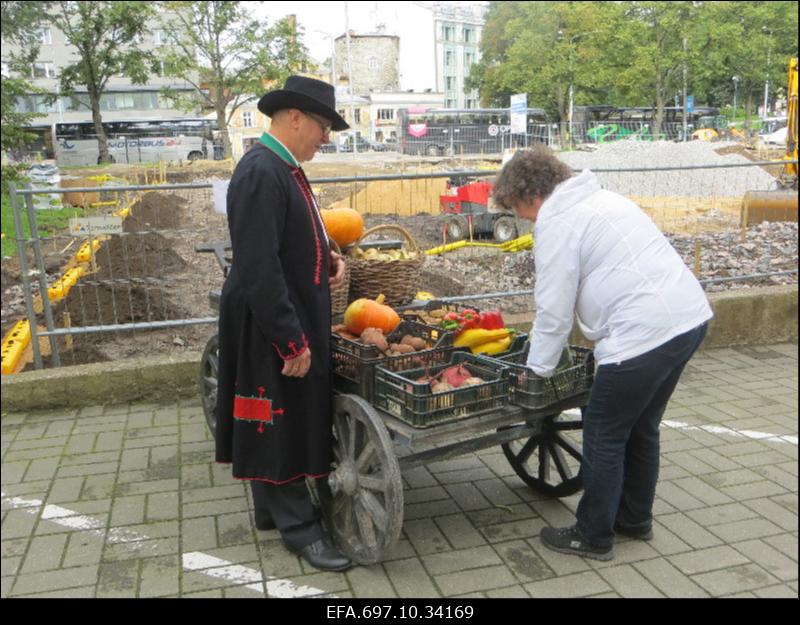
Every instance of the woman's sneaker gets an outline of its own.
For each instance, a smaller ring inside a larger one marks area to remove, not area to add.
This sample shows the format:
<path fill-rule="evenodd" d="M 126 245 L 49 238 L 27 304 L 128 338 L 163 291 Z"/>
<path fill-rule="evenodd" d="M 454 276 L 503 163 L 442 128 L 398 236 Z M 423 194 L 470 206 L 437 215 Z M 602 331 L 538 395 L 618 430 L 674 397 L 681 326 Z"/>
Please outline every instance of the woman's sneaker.
<path fill-rule="evenodd" d="M 586 542 L 579 534 L 575 526 L 572 527 L 556 528 L 547 527 L 542 529 L 540 536 L 540 540 L 545 547 L 557 552 L 585 557 L 603 561 L 607 561 L 613 559 L 613 546 L 605 547 L 595 547 Z"/>
<path fill-rule="evenodd" d="M 617 534 L 635 539 L 646 541 L 653 540 L 654 534 L 651 526 L 644 528 L 627 527 L 616 524 L 614 526 L 614 532 Z"/>

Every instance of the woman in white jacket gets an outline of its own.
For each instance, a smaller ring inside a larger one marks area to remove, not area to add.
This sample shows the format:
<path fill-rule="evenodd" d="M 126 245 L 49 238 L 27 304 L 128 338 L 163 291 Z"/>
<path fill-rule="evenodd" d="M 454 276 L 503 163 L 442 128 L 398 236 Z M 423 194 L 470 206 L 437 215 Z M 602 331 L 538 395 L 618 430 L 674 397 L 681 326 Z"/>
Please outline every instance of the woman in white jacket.
<path fill-rule="evenodd" d="M 652 539 L 652 510 L 658 476 L 660 420 L 686 364 L 702 342 L 712 313 L 701 286 L 657 227 L 637 205 L 621 195 L 602 189 L 595 175 L 587 169 L 577 176 L 548 149 L 543 146 L 517 153 L 502 169 L 492 193 L 498 206 L 514 211 L 518 217 L 535 221 L 535 319 L 527 364 L 537 376 L 552 377 L 576 316 L 581 332 L 594 343 L 598 366 L 590 398 L 583 417 L 583 459 L 580 470 L 584 491 L 576 512 L 576 526 L 542 529 L 542 544 L 556 551 L 602 560 L 611 560 L 615 533 L 645 540 Z"/>

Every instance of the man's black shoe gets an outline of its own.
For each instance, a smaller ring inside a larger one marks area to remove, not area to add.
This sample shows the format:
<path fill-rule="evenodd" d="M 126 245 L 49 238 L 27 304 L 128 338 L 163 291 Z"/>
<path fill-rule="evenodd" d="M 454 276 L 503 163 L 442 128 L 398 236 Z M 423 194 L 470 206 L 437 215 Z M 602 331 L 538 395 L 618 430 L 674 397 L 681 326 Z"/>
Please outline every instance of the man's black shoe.
<path fill-rule="evenodd" d="M 340 552 L 337 548 L 330 544 L 326 538 L 322 538 L 300 549 L 297 553 L 312 566 L 320 570 L 333 571 L 343 571 L 349 569 L 352 565 L 352 561 Z"/>
<path fill-rule="evenodd" d="M 655 537 L 651 526 L 644 528 L 637 528 L 627 527 L 616 524 L 614 526 L 614 532 L 617 534 L 635 539 L 646 541 L 650 541 Z"/>
<path fill-rule="evenodd" d="M 540 535 L 540 539 L 544 546 L 554 551 L 562 553 L 571 554 L 603 561 L 607 561 L 613 559 L 613 546 L 605 547 L 594 547 L 582 539 L 574 525 L 573 527 L 557 528 L 547 527 L 543 528 Z"/>

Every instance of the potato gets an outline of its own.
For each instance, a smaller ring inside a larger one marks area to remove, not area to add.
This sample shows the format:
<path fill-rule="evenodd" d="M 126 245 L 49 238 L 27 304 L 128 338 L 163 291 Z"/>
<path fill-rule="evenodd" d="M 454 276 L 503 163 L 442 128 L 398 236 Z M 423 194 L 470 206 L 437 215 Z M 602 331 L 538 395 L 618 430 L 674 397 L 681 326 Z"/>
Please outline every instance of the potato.
<path fill-rule="evenodd" d="M 386 352 L 389 348 L 388 343 L 382 331 L 378 328 L 366 328 L 360 335 L 361 342 L 365 345 L 374 345 L 381 351 Z"/>

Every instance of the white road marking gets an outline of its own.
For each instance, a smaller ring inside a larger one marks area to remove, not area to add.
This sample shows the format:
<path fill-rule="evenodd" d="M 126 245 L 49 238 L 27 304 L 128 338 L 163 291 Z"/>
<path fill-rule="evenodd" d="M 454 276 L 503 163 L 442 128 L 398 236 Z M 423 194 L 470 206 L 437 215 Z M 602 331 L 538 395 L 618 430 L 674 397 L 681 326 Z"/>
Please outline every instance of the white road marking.
<path fill-rule="evenodd" d="M 184 569 L 202 574 L 213 578 L 226 580 L 263 594 L 266 585 L 267 597 L 284 598 L 322 596 L 336 597 L 323 590 L 307 586 L 299 586 L 289 580 L 272 577 L 264 578 L 260 571 L 236 564 L 199 552 L 183 553 L 182 560 Z M 43 505 L 42 500 L 8 497 L 2 492 L 2 504 L 36 515 L 41 510 L 41 520 L 52 522 L 72 530 L 84 532 L 97 536 L 115 544 L 124 544 L 133 550 L 154 548 L 152 544 L 145 542 L 151 540 L 148 536 L 129 530 L 118 528 L 107 530 L 104 522 L 92 517 L 81 515 L 74 511 L 53 504 Z"/>
<path fill-rule="evenodd" d="M 764 441 L 798 445 L 798 436 L 786 435 L 777 435 L 763 432 L 747 430 L 741 430 L 713 425 L 691 425 L 680 421 L 662 420 L 661 426 L 667 428 L 688 430 L 691 431 L 702 431 L 714 434 L 718 434 Z M 581 416 L 580 409 L 570 409 L 563 413 L 572 416 Z"/>

